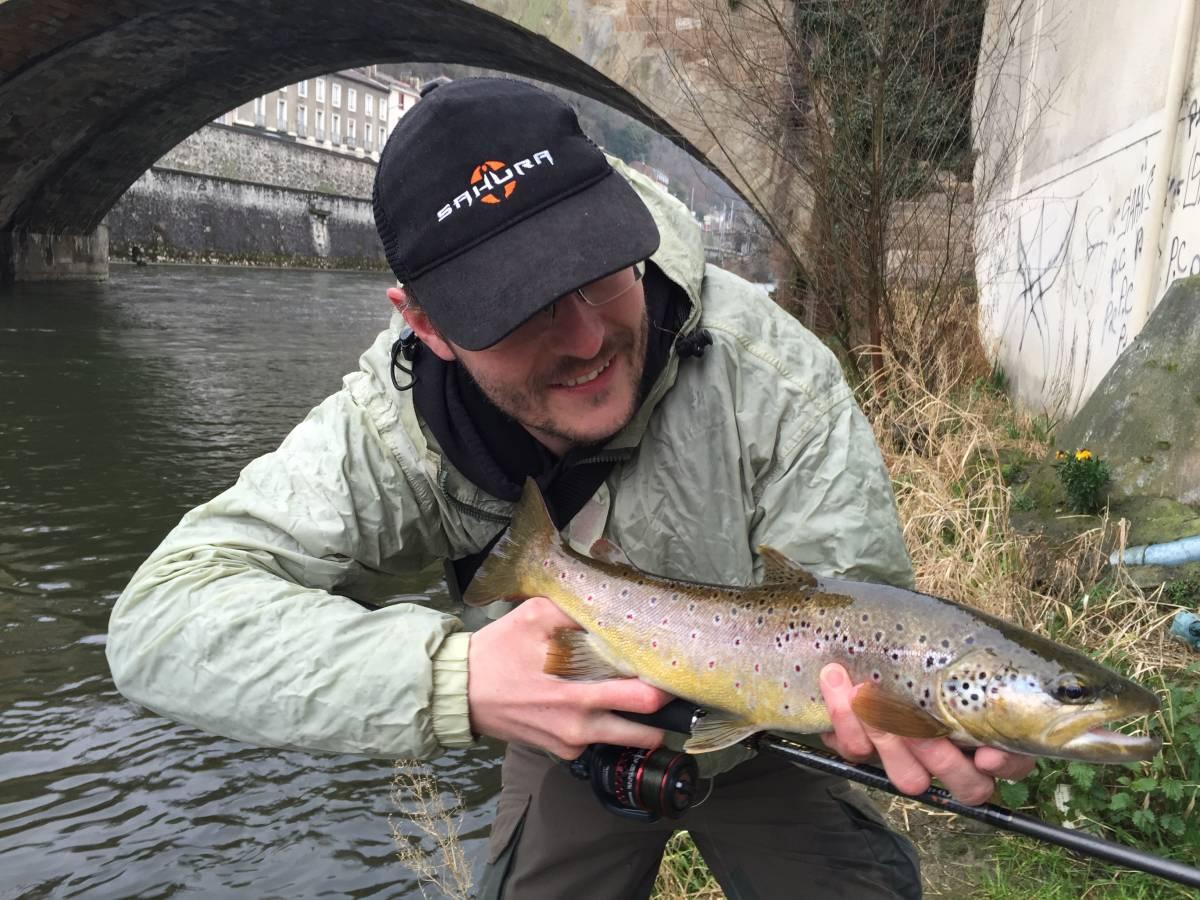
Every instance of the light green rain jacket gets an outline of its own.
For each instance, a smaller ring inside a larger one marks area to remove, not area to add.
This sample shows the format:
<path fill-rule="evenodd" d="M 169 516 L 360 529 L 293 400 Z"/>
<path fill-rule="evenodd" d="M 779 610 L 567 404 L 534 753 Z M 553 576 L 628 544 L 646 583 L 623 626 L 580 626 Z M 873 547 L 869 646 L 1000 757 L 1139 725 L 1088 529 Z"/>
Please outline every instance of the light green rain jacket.
<path fill-rule="evenodd" d="M 188 514 L 136 573 L 112 612 L 106 653 L 117 686 L 126 697 L 169 718 L 260 745 L 386 757 L 429 758 L 472 743 L 467 700 L 469 635 L 458 617 L 407 601 L 370 612 L 348 598 L 393 597 L 415 572 L 480 549 L 506 524 L 512 505 L 482 493 L 449 464 L 415 414 L 409 393 L 396 392 L 389 380 L 389 351 L 402 323 L 396 315 L 336 393 L 317 406 L 275 451 L 248 464 L 233 487 Z M 889 480 L 868 424 L 856 406 L 833 354 L 757 288 L 704 262 L 699 231 L 687 210 L 641 175 L 622 168 L 658 221 L 663 241 L 652 261 L 693 300 L 693 315 L 685 330 L 702 324 L 716 341 L 700 359 L 670 360 L 637 415 L 609 445 L 628 454 L 570 525 L 566 535 L 580 551 L 606 535 L 643 570 L 700 582 L 749 584 L 763 573 L 753 548 L 770 544 L 818 574 L 912 585 Z"/>

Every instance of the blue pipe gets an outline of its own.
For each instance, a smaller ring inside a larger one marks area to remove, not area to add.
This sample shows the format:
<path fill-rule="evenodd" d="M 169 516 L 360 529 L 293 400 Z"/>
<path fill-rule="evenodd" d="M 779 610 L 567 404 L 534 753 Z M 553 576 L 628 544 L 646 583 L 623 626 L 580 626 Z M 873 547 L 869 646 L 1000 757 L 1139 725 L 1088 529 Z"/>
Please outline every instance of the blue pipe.
<path fill-rule="evenodd" d="M 1176 566 L 1195 561 L 1200 561 L 1200 534 L 1168 542 L 1127 548 L 1123 555 L 1114 551 L 1110 556 L 1110 565 L 1117 565 L 1120 561 L 1127 565 L 1153 565 Z"/>

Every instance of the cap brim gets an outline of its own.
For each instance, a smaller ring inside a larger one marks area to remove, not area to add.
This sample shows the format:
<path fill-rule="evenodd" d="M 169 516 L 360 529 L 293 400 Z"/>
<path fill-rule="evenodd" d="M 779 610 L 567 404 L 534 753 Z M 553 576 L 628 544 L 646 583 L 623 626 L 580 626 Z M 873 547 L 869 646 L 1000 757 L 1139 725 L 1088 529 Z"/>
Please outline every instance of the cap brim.
<path fill-rule="evenodd" d="M 424 308 L 443 337 L 468 350 L 486 349 L 501 340 L 540 310 L 570 291 L 653 255 L 661 238 L 651 214 L 631 186 L 615 171 L 594 184 L 559 201 L 411 281 L 415 300 Z"/>

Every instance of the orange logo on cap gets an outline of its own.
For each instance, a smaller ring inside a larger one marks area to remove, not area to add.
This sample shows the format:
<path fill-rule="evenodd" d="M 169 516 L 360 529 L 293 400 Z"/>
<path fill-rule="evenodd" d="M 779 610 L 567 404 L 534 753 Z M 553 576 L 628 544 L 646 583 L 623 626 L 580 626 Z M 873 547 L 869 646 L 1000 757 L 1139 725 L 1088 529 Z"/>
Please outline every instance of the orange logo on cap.
<path fill-rule="evenodd" d="M 503 198 L 496 195 L 493 191 L 501 186 L 500 181 L 488 173 L 505 171 L 509 168 L 504 162 L 489 160 L 475 167 L 470 178 L 470 184 L 477 185 L 480 181 L 484 182 L 487 193 L 477 194 L 480 201 L 484 203 L 494 204 L 508 198 L 515 189 L 515 181 L 506 179 L 507 183 L 503 183 Z M 511 179 L 511 174 L 507 177 Z"/>
<path fill-rule="evenodd" d="M 440 223 L 461 208 L 469 208 L 477 201 L 488 204 L 497 204 L 510 197 L 515 189 L 517 181 L 543 166 L 553 167 L 555 163 L 550 151 L 546 148 L 511 165 L 495 160 L 488 160 L 476 166 L 471 174 L 469 188 L 442 206 L 437 212 L 437 219 Z"/>

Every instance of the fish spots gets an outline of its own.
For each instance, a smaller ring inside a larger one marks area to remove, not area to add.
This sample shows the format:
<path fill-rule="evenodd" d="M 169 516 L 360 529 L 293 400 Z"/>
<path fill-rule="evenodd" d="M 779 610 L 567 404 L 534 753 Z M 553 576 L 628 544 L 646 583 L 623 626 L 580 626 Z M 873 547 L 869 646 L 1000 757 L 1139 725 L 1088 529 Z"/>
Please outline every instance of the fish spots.
<path fill-rule="evenodd" d="M 873 681 L 878 682 L 882 681 L 882 676 L 880 672 L 876 671 L 872 671 L 872 677 Z"/>
<path fill-rule="evenodd" d="M 672 659 L 671 662 L 671 666 L 673 667 L 677 667 L 678 665 L 678 660 L 676 659 Z"/>
<path fill-rule="evenodd" d="M 660 624 L 664 626 L 668 625 L 669 619 L 667 618 L 663 618 Z"/>
<path fill-rule="evenodd" d="M 658 648 L 658 641 L 656 640 L 652 640 L 651 642 L 651 646 L 654 650 Z"/>
<path fill-rule="evenodd" d="M 586 577 L 585 573 L 581 571 L 576 575 L 576 580 L 580 582 L 584 581 Z"/>
<path fill-rule="evenodd" d="M 565 571 L 561 571 L 558 577 L 560 581 L 566 581 L 568 577 L 568 573 Z"/>
<path fill-rule="evenodd" d="M 892 650 L 889 655 L 893 661 L 899 661 L 900 657 L 900 653 L 896 650 Z"/>
<path fill-rule="evenodd" d="M 874 641 L 878 642 L 882 641 L 883 634 L 882 631 L 876 631 L 874 634 Z"/>
<path fill-rule="evenodd" d="M 628 598 L 630 594 L 629 588 L 623 588 L 620 592 L 620 596 L 623 598 Z"/>
<path fill-rule="evenodd" d="M 714 624 L 718 624 L 719 625 L 721 623 L 722 619 L 720 614 L 715 614 L 714 617 Z"/>
<path fill-rule="evenodd" d="M 736 690 L 740 690 L 741 688 L 741 682 L 739 681 L 735 681 L 734 686 Z"/>
<path fill-rule="evenodd" d="M 935 660 L 935 656 L 929 655 L 925 659 L 924 664 L 924 668 L 928 670 L 933 668 Z"/>
<path fill-rule="evenodd" d="M 897 622 L 894 629 L 898 632 L 904 632 L 904 627 L 903 623 Z"/>
<path fill-rule="evenodd" d="M 544 558 L 542 562 L 543 568 L 550 568 L 552 564 L 551 560 L 548 558 Z"/>
<path fill-rule="evenodd" d="M 869 614 L 865 613 L 864 612 L 861 616 L 861 620 L 864 624 L 865 623 L 869 622 Z"/>
<path fill-rule="evenodd" d="M 710 670 L 715 669 L 716 665 L 716 661 L 710 659 L 708 662 L 708 667 Z"/>
<path fill-rule="evenodd" d="M 587 595 L 586 596 L 586 602 L 590 603 L 594 602 L 594 596 L 593 594 L 589 594 Z"/>
<path fill-rule="evenodd" d="M 761 672 L 761 667 L 759 663 L 755 663 L 754 667 L 754 671 L 756 674 Z"/>
<path fill-rule="evenodd" d="M 735 638 L 733 644 L 736 647 L 740 647 L 742 642 L 740 638 Z"/>
<path fill-rule="evenodd" d="M 800 664 L 795 664 L 794 667 L 794 671 L 799 672 L 801 671 L 802 667 Z"/>
<path fill-rule="evenodd" d="M 940 643 L 943 648 L 947 649 L 950 647 L 950 643 L 948 639 L 943 639 Z"/>
<path fill-rule="evenodd" d="M 922 634 L 920 634 L 918 640 L 919 643 L 924 644 L 928 641 L 926 635 Z"/>
<path fill-rule="evenodd" d="M 698 637 L 698 633 L 697 631 L 693 631 L 690 634 L 690 638 L 695 641 Z"/>
<path fill-rule="evenodd" d="M 764 623 L 764 617 L 762 616 L 758 616 L 756 622 L 757 626 L 762 626 Z"/>
<path fill-rule="evenodd" d="M 696 606 L 695 602 L 690 602 L 687 608 L 689 613 L 695 612 Z"/>
<path fill-rule="evenodd" d="M 629 621 L 633 621 L 635 618 L 635 614 L 632 612 L 627 612 L 625 618 Z"/>
<path fill-rule="evenodd" d="M 975 642 L 975 638 L 973 635 L 969 635 L 964 638 L 964 643 L 967 645 L 973 645 Z"/>
<path fill-rule="evenodd" d="M 822 643 L 819 639 L 814 642 L 814 649 L 819 650 L 821 649 Z"/>
<path fill-rule="evenodd" d="M 653 595 L 648 598 L 648 604 L 651 606 L 656 606 L 658 602 L 658 597 Z"/>

